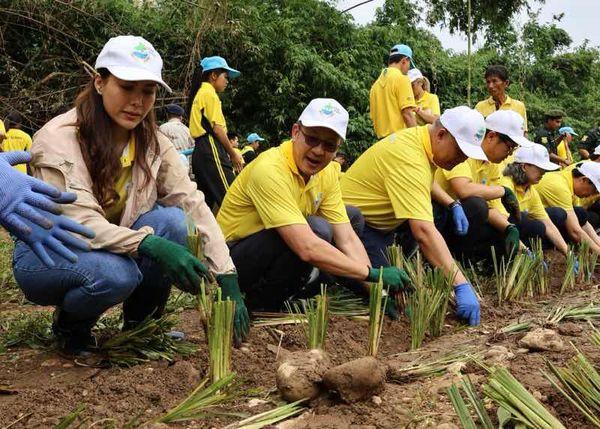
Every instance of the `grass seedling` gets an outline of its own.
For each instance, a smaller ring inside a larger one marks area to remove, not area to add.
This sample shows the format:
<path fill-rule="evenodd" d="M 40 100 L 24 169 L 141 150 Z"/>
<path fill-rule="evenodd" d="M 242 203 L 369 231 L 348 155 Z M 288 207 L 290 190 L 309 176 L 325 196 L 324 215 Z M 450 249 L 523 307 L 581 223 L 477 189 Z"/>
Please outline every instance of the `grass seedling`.
<path fill-rule="evenodd" d="M 503 258 L 499 261 L 493 247 L 492 249 L 492 256 L 494 268 L 497 295 L 499 304 L 510 301 L 518 300 L 526 295 L 530 296 L 534 296 L 533 283 L 531 277 L 537 262 L 533 260 L 525 253 L 518 253 L 507 261 Z"/>
<path fill-rule="evenodd" d="M 561 285 L 560 290 L 560 295 L 572 289 L 575 285 L 575 276 L 574 267 L 575 269 L 576 256 L 572 248 L 570 248 L 567 254 L 566 259 L 566 263 L 565 276 Z"/>
<path fill-rule="evenodd" d="M 478 358 L 481 354 L 471 349 L 461 349 L 463 350 L 453 351 L 439 357 L 434 358 L 421 362 L 419 358 L 403 368 L 397 369 L 390 375 L 390 378 L 401 383 L 407 383 L 419 378 L 424 378 L 436 376 L 443 374 L 447 371 L 448 367 L 459 362 L 467 363 Z"/>
<path fill-rule="evenodd" d="M 321 284 L 321 293 L 312 299 L 303 300 L 299 303 L 295 302 L 291 305 L 288 304 L 288 310 L 290 310 L 290 314 L 298 315 L 303 314 L 304 318 L 307 322 L 305 329 L 309 349 L 316 349 L 325 350 L 326 333 L 328 324 L 328 302 L 326 286 Z M 303 308 L 300 308 L 301 304 Z M 300 319 L 300 324 L 302 319 Z"/>
<path fill-rule="evenodd" d="M 529 321 L 525 321 L 527 322 L 516 322 L 511 324 L 504 327 L 499 330 L 500 333 L 505 334 L 515 333 L 528 331 L 531 327 L 533 322 Z"/>
<path fill-rule="evenodd" d="M 383 286 L 382 273 L 380 276 L 378 283 L 371 283 L 370 288 L 369 315 L 369 338 L 367 354 L 370 356 L 376 357 L 379 347 L 385 313 L 385 308 L 387 304 L 387 298 L 383 305 L 381 305 L 383 293 Z"/>
<path fill-rule="evenodd" d="M 444 275 L 443 271 L 437 268 L 427 270 L 427 286 L 430 290 L 431 312 L 429 326 L 429 331 L 432 337 L 438 337 L 441 335 L 444 324 L 446 314 L 451 290 L 449 278 Z"/>
<path fill-rule="evenodd" d="M 354 317 L 369 316 L 369 308 L 364 299 L 351 292 L 346 289 L 339 288 L 328 291 L 328 309 L 330 313 L 334 315 L 353 318 Z"/>
<path fill-rule="evenodd" d="M 194 391 L 178 405 L 164 415 L 156 419 L 154 422 L 167 423 L 199 419 L 204 418 L 211 414 L 211 410 L 217 405 L 222 404 L 235 396 L 227 389 L 234 380 L 235 374 L 231 373 L 206 388 L 209 379 L 204 379 Z"/>
<path fill-rule="evenodd" d="M 168 361 L 173 361 L 176 354 L 188 355 L 194 352 L 198 349 L 194 344 L 184 341 L 174 339 L 169 333 L 176 324 L 176 319 L 171 315 L 165 315 L 158 319 L 148 317 L 136 327 L 130 330 L 122 332 L 104 342 L 100 347 L 100 351 L 105 354 L 106 361 L 111 365 L 129 367 L 152 360 L 164 359 Z"/>
<path fill-rule="evenodd" d="M 546 321 L 547 323 L 556 325 L 565 319 L 578 320 L 591 320 L 600 318 L 600 306 L 589 305 L 584 307 L 564 307 L 560 306 L 555 308 L 552 313 L 548 316 Z"/>
<path fill-rule="evenodd" d="M 585 355 L 575 348 L 576 354 L 565 366 L 561 368 L 554 365 L 547 360 L 546 363 L 551 372 L 556 378 L 558 382 L 553 379 L 548 373 L 542 371 L 544 375 L 559 392 L 585 415 L 588 420 L 595 426 L 600 428 L 600 375 L 594 366 Z"/>
<path fill-rule="evenodd" d="M 306 408 L 301 405 L 304 400 L 300 400 L 287 404 L 283 405 L 273 409 L 250 417 L 243 420 L 227 426 L 223 429 L 259 429 L 273 425 L 276 423 L 294 416 L 306 410 Z"/>
<path fill-rule="evenodd" d="M 592 343 L 598 347 L 600 347 L 600 331 L 599 331 L 595 329 L 594 330 L 591 335 L 590 340 Z"/>
<path fill-rule="evenodd" d="M 256 327 L 265 327 L 283 325 L 302 324 L 307 322 L 306 315 L 294 312 L 283 313 L 273 312 L 253 312 L 253 318 L 252 325 Z"/>
<path fill-rule="evenodd" d="M 85 409 L 85 405 L 79 404 L 73 411 L 67 415 L 61 418 L 57 424 L 52 429 L 66 429 L 70 427 L 74 423 Z M 89 419 L 85 419 L 76 427 L 80 427 L 84 422 Z"/>
<path fill-rule="evenodd" d="M 579 283 L 586 283 L 590 282 L 594 273 L 597 262 L 598 256 L 595 252 L 591 251 L 588 243 L 584 241 L 580 244 L 577 259 L 579 263 L 579 270 L 576 276 Z"/>
<path fill-rule="evenodd" d="M 20 346 L 26 346 L 32 348 L 45 348 L 51 346 L 53 342 L 53 336 L 51 327 L 52 319 L 52 313 L 45 311 L 37 311 L 33 312 L 21 312 L 12 317 L 1 316 L 0 321 L 0 353 L 4 353 L 8 348 Z"/>
<path fill-rule="evenodd" d="M 481 425 L 485 429 L 494 429 L 493 425 L 482 400 L 477 393 L 474 386 L 468 377 L 462 377 L 459 385 L 453 384 L 448 390 L 448 395 L 464 429 L 478 429 L 465 402 L 459 388 L 461 388 L 469 402 L 470 407 L 477 417 Z"/>
<path fill-rule="evenodd" d="M 204 256 L 203 249 L 203 244 L 202 240 L 201 235 L 197 229 L 193 221 L 189 216 L 186 220 L 187 226 L 187 243 L 190 250 L 198 259 L 202 260 Z"/>
<path fill-rule="evenodd" d="M 209 377 L 212 383 L 217 382 L 231 373 L 231 356 L 233 332 L 233 326 L 235 307 L 235 303 L 229 299 L 225 300 L 221 300 L 221 291 L 218 287 L 216 294 L 216 301 L 212 303 L 212 310 L 208 326 L 209 369 Z"/>
<path fill-rule="evenodd" d="M 487 384 L 483 387 L 484 394 L 495 402 L 502 408 L 510 413 L 512 417 L 511 420 L 515 423 L 522 423 L 526 427 L 534 429 L 566 429 L 559 420 L 549 413 L 539 401 L 535 399 L 515 377 L 505 367 L 495 367 L 490 370 L 490 377 Z"/>
<path fill-rule="evenodd" d="M 534 295 L 546 295 L 549 291 L 549 282 L 547 269 L 544 263 L 544 256 L 543 247 L 541 239 L 537 238 L 531 242 L 531 250 L 534 256 L 534 264 L 532 268 L 532 287 Z"/>

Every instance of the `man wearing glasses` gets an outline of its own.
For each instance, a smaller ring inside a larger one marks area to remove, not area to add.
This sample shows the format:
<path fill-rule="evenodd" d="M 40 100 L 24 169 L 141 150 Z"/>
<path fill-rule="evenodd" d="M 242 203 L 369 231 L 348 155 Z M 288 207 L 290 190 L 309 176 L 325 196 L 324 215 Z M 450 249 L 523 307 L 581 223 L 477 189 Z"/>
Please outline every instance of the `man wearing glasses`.
<path fill-rule="evenodd" d="M 532 147 L 533 143 L 524 137 L 524 121 L 521 115 L 511 110 L 499 110 L 488 115 L 485 121 L 486 133 L 482 143 L 482 148 L 488 160 L 469 159 L 450 170 L 437 169 L 435 177 L 436 182 L 455 200 L 460 201 L 470 224 L 469 232 L 461 236 L 453 233 L 447 225 L 448 210 L 440 204 L 434 203 L 433 208 L 437 226 L 453 253 L 471 259 L 478 259 L 482 256 L 489 255 L 489 248 L 481 249 L 477 244 L 482 242 L 480 235 L 482 226 L 487 222 L 504 237 L 505 247 L 508 253 L 521 246 L 518 229 L 513 223 L 519 220 L 519 203 L 511 189 L 500 185 L 505 160 L 510 157 L 517 147 Z M 508 219 L 498 210 L 501 204 L 510 215 Z"/>
<path fill-rule="evenodd" d="M 331 162 L 340 145 L 345 139 L 349 113 L 334 99 L 314 99 L 308 104 L 291 130 L 291 139 L 265 152 L 245 168 L 232 184 L 225 197 L 217 218 L 230 248 L 230 253 L 238 272 L 240 287 L 246 294 L 246 303 L 251 309 L 278 310 L 286 299 L 298 293 L 306 284 L 313 267 L 330 274 L 358 281 L 378 281 L 380 273 L 379 267 L 372 269 L 366 251 L 351 224 L 341 196 L 338 173 Z M 384 281 L 392 290 L 401 288 L 408 277 L 404 272 L 394 267 L 388 267 L 382 271 Z"/>

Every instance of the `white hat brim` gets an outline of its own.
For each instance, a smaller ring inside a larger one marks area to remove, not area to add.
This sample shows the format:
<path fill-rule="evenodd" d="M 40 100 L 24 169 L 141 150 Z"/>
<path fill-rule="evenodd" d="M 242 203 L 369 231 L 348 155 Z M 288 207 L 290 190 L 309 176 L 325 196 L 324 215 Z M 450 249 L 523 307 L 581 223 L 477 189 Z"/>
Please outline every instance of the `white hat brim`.
<path fill-rule="evenodd" d="M 551 171 L 559 169 L 560 167 L 559 165 L 551 162 L 540 162 L 536 163 L 530 163 L 546 171 Z"/>
<path fill-rule="evenodd" d="M 301 124 L 306 127 L 310 128 L 311 127 L 320 127 L 329 129 L 333 131 L 344 141 L 346 140 L 346 139 L 345 135 L 341 135 L 339 131 L 335 128 L 329 125 L 325 124 L 321 121 L 317 121 L 311 120 L 301 119 Z"/>
<path fill-rule="evenodd" d="M 523 136 L 519 136 L 509 135 L 508 137 L 514 142 L 520 146 L 521 147 L 529 148 L 534 146 L 535 143 L 529 140 L 525 137 Z"/>
<path fill-rule="evenodd" d="M 155 82 L 159 84 L 165 88 L 168 92 L 172 92 L 172 89 L 161 79 L 156 77 L 156 75 L 148 71 L 142 69 L 129 67 L 119 66 L 104 66 L 115 76 L 120 79 L 128 81 L 142 81 L 146 80 Z"/>
<path fill-rule="evenodd" d="M 489 161 L 485 153 L 481 147 L 465 142 L 456 139 L 458 145 L 462 152 L 469 158 L 476 159 L 476 160 Z"/>

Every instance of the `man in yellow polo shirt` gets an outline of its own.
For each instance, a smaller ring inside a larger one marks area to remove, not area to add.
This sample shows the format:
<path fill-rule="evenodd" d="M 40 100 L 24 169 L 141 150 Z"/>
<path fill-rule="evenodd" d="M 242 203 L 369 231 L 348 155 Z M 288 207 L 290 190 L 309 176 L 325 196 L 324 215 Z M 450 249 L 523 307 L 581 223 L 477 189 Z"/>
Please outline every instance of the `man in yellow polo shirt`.
<path fill-rule="evenodd" d="M 500 185 L 503 166 L 502 162 L 508 158 L 517 147 L 530 147 L 534 144 L 524 137 L 524 122 L 521 116 L 514 111 L 500 110 L 490 114 L 485 120 L 486 133 L 481 147 L 489 160 L 468 159 L 451 170 L 437 169 L 435 177 L 436 182 L 453 198 L 461 201 L 470 225 L 468 233 L 461 236 L 454 234 L 447 225 L 448 209 L 437 203 L 433 203 L 436 225 L 441 232 L 453 253 L 472 260 L 490 257 L 488 240 L 483 240 L 482 233 L 486 233 L 495 236 L 500 234 L 505 243 L 504 248 L 508 254 L 519 247 L 519 232 L 515 225 L 502 215 L 498 208 L 504 208 L 512 215 L 510 221 L 515 222 L 519 216 L 519 203 L 511 188 Z M 487 223 L 493 228 L 487 228 Z"/>
<path fill-rule="evenodd" d="M 536 188 L 549 216 L 566 240 L 576 243 L 587 242 L 594 252 L 600 254 L 600 240 L 587 219 L 585 209 L 573 206 L 574 197 L 585 198 L 597 194 L 600 187 L 600 163 L 586 161 L 574 164 L 560 171 L 545 174 Z"/>
<path fill-rule="evenodd" d="M 433 124 L 402 130 L 374 144 L 357 159 L 340 180 L 344 202 L 358 208 L 366 219 L 362 239 L 372 264 L 376 266 L 389 266 L 385 256 L 387 247 L 394 242 L 396 232 L 407 225 L 428 261 L 435 267 L 441 267 L 447 275 L 453 276 L 457 305 L 457 314 L 473 325 L 479 324 L 479 303 L 469 283 L 454 261 L 443 238 L 435 226 L 433 220 L 432 197 L 440 201 L 444 198 L 454 214 L 464 215 L 459 202 L 453 202 L 448 195 L 436 187 L 433 180 L 436 167 L 451 169 L 468 158 L 487 159 L 481 145 L 485 130 L 485 123 L 481 114 L 465 106 L 446 110 Z"/>
<path fill-rule="evenodd" d="M 528 127 L 526 109 L 524 103 L 518 100 L 513 99 L 506 94 L 506 90 L 510 84 L 507 67 L 500 65 L 492 65 L 487 68 L 485 75 L 486 86 L 490 97 L 477 103 L 475 109 L 481 113 L 485 117 L 498 110 L 509 110 L 517 112 L 523 118 L 524 124 L 524 133 L 527 133 Z"/>
<path fill-rule="evenodd" d="M 370 92 L 370 114 L 377 138 L 381 139 L 395 132 L 408 127 L 413 127 L 417 125 L 414 110 L 417 106 L 414 97 L 410 80 L 406 75 L 409 69 L 415 67 L 412 58 L 412 49 L 406 45 L 400 44 L 392 47 L 388 60 L 388 66 L 384 68 L 379 77 L 372 86 Z"/>
<path fill-rule="evenodd" d="M 218 222 L 230 247 L 230 253 L 238 272 L 240 288 L 246 293 L 247 306 L 255 309 L 278 310 L 286 299 L 296 294 L 306 285 L 308 276 L 313 267 L 333 275 L 360 281 L 378 281 L 380 272 L 379 267 L 372 268 L 366 252 L 351 224 L 341 196 L 337 171 L 331 162 L 346 134 L 349 113 L 334 99 L 315 99 L 308 104 L 291 131 L 291 139 L 265 152 L 244 168 L 227 193 L 217 217 Z M 406 273 L 394 267 L 382 269 L 383 281 L 390 286 L 390 290 L 399 290 L 407 280 Z"/>

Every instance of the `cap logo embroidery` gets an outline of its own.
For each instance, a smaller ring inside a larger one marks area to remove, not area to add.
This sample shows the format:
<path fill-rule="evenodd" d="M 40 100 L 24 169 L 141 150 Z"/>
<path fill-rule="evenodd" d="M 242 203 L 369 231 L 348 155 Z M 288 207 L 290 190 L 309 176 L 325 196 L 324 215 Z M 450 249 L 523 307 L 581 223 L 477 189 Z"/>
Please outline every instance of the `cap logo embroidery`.
<path fill-rule="evenodd" d="M 150 60 L 150 55 L 147 47 L 141 42 L 139 44 L 134 47 L 131 56 L 136 59 L 141 61 L 146 62 Z"/>
<path fill-rule="evenodd" d="M 335 115 L 340 113 L 339 109 L 331 104 L 332 103 L 328 103 L 321 108 L 319 112 L 324 116 L 329 117 L 331 117 Z"/>
<path fill-rule="evenodd" d="M 485 134 L 485 128 L 481 127 L 480 127 L 477 132 L 476 131 L 475 137 L 477 140 L 481 140 Z"/>

